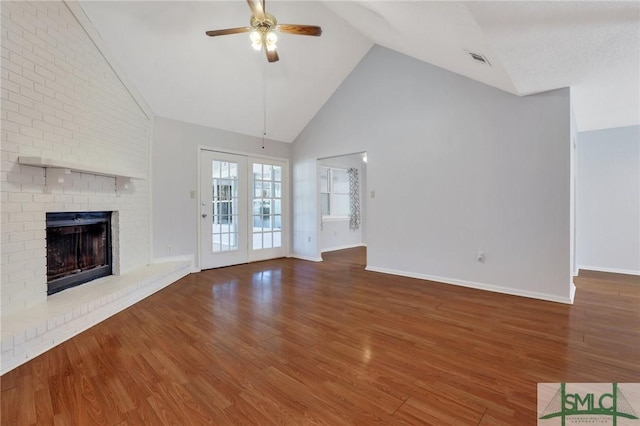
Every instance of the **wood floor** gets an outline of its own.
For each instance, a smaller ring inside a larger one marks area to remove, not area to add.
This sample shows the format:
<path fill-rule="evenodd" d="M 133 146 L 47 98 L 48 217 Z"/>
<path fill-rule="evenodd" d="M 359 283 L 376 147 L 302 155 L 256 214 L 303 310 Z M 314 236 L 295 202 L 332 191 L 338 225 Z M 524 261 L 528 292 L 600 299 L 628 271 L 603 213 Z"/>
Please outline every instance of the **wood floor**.
<path fill-rule="evenodd" d="M 328 424 L 536 425 L 536 382 L 640 382 L 640 283 L 577 277 L 578 292 L 573 306 L 498 294 L 364 271 L 363 248 L 325 254 L 325 263 L 283 259 L 202 272 L 187 277 L 1 377 L 1 425 L 143 425 Z"/>

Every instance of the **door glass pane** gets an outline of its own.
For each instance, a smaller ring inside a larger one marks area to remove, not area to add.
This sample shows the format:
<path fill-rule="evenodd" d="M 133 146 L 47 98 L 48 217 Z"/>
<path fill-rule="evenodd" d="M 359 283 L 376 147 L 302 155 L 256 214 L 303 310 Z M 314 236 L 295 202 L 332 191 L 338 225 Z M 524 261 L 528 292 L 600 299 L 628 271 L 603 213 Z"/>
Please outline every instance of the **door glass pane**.
<path fill-rule="evenodd" d="M 262 233 L 254 233 L 253 236 L 253 249 L 262 249 Z"/>
<path fill-rule="evenodd" d="M 260 180 L 262 175 L 262 164 L 256 163 L 254 163 L 253 166 L 253 177 L 254 181 L 256 180 Z"/>
<path fill-rule="evenodd" d="M 256 163 L 252 163 L 253 186 L 252 217 L 252 228 L 253 232 L 252 245 L 253 250 L 267 249 L 282 246 L 282 187 L 283 172 L 282 167 L 268 164 Z M 274 230 L 279 231 L 274 233 Z"/>
<path fill-rule="evenodd" d="M 254 181 L 254 196 L 255 198 L 259 198 L 262 197 L 262 181 L 261 181 L 257 180 L 259 181 Z"/>
<path fill-rule="evenodd" d="M 270 198 L 273 196 L 271 191 L 272 185 L 272 184 L 273 183 L 264 181 L 263 183 L 262 181 L 262 196 L 265 198 Z"/>
<path fill-rule="evenodd" d="M 254 199 L 253 202 L 253 214 L 255 215 L 259 215 L 261 214 L 262 206 L 262 199 Z"/>
<path fill-rule="evenodd" d="M 213 195 L 212 204 L 212 251 L 215 252 L 238 250 L 237 238 L 238 226 L 238 163 L 220 161 L 214 160 L 212 163 L 212 189 Z"/>
<path fill-rule="evenodd" d="M 265 232 L 263 235 L 263 248 L 272 248 L 273 244 L 272 243 L 272 233 L 270 232 Z"/>
<path fill-rule="evenodd" d="M 267 180 L 271 181 L 272 179 L 272 166 L 270 165 L 265 165 L 267 164 L 263 165 L 263 180 Z"/>

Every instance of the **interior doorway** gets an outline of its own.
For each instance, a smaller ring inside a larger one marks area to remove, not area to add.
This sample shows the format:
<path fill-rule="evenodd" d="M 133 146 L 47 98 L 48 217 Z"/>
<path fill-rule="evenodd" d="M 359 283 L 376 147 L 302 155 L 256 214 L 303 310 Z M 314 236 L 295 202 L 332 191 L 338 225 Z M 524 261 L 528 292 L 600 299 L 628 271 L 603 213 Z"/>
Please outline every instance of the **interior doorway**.
<path fill-rule="evenodd" d="M 319 249 L 320 253 L 362 246 L 366 246 L 366 218 L 367 202 L 366 198 L 367 156 L 366 151 L 350 154 L 317 159 L 318 177 L 318 203 L 320 207 L 320 216 L 318 234 Z"/>

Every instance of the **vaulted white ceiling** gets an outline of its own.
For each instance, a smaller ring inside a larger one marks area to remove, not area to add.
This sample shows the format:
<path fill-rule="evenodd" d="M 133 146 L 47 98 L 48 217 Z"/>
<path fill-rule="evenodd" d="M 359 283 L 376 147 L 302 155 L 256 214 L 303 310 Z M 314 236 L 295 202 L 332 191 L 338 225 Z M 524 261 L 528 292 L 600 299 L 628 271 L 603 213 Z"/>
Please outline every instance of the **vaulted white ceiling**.
<path fill-rule="evenodd" d="M 283 23 L 321 25 L 324 31 L 320 38 L 282 34 L 278 40 L 279 63 L 267 63 L 263 53 L 254 51 L 246 34 L 206 37 L 205 30 L 247 26 L 251 14 L 245 1 L 82 1 L 81 5 L 123 70 L 141 93 L 156 115 L 249 135 L 263 136 L 265 119 L 268 139 L 292 142 L 371 47 L 378 44 L 516 95 L 524 95 L 572 86 L 578 127 L 581 131 L 640 124 L 640 2 L 453 2 L 407 1 L 267 1 L 265 9 Z M 491 66 L 475 61 L 467 52 L 480 53 L 488 59 Z"/>

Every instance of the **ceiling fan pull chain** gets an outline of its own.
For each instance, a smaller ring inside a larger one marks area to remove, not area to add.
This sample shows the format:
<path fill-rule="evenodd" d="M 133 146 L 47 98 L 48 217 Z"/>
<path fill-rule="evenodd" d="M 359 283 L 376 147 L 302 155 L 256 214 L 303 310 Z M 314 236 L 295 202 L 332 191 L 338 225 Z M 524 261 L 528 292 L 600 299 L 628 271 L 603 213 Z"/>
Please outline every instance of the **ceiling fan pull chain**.
<path fill-rule="evenodd" d="M 264 114 L 263 121 L 263 130 L 262 145 L 262 149 L 266 148 L 265 147 L 265 140 L 267 133 L 267 67 L 266 62 L 263 66 L 263 84 L 264 88 L 263 99 Z"/>

